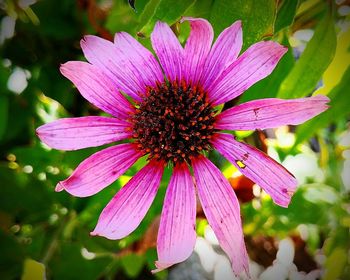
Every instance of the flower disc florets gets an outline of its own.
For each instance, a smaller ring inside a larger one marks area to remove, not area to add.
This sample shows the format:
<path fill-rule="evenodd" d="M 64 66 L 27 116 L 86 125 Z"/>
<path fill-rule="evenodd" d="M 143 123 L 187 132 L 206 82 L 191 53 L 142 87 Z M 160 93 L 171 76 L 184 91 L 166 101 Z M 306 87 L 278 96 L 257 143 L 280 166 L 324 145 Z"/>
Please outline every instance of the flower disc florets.
<path fill-rule="evenodd" d="M 202 152 L 211 149 L 209 140 L 214 132 L 214 119 L 215 113 L 211 105 L 209 104 L 206 92 L 199 86 L 194 86 L 188 85 L 184 82 L 179 84 L 175 82 L 169 83 L 165 82 L 154 87 L 148 89 L 142 101 L 138 103 L 136 113 L 132 116 L 133 128 L 133 136 L 136 140 L 139 149 L 145 154 L 149 154 L 149 159 L 153 158 L 170 162 L 185 161 L 190 162 L 190 157 L 196 157 Z"/>

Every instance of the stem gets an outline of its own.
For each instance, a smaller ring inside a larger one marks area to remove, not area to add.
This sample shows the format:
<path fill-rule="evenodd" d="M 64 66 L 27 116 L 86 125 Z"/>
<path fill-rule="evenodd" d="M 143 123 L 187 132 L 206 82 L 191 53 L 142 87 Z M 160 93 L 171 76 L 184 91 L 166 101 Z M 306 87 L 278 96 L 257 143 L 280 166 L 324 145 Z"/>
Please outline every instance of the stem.
<path fill-rule="evenodd" d="M 58 247 L 59 243 L 59 238 L 62 233 L 71 220 L 76 216 L 74 215 L 69 215 L 69 217 L 65 217 L 62 221 L 60 225 L 55 232 L 51 241 L 49 244 L 45 254 L 44 255 L 41 261 L 45 266 L 46 266 L 51 259 L 52 257 L 55 253 Z"/>

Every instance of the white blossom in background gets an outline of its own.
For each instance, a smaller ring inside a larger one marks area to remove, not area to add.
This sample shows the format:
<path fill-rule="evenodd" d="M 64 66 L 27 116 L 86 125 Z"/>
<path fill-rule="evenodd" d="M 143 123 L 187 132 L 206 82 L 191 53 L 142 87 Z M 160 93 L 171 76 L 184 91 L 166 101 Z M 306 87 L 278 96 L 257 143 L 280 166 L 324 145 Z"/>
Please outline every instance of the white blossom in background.
<path fill-rule="evenodd" d="M 325 176 L 322 170 L 318 164 L 318 159 L 316 155 L 311 151 L 298 154 L 294 156 L 288 155 L 283 162 L 283 166 L 285 166 L 297 179 L 300 185 L 305 184 L 309 178 L 316 182 L 324 182 Z"/>
<path fill-rule="evenodd" d="M 282 240 L 279 244 L 279 248 L 276 256 L 276 260 L 274 261 L 272 266 L 268 267 L 259 277 L 260 280 L 279 280 L 288 279 L 289 273 L 295 271 L 295 265 L 293 264 L 294 254 L 294 244 L 290 238 Z"/>
<path fill-rule="evenodd" d="M 35 0 L 19 0 L 18 3 L 19 7 L 22 7 L 20 8 L 25 9 L 34 4 L 38 1 Z"/>
<path fill-rule="evenodd" d="M 338 8 L 338 12 L 340 16 L 346 16 L 350 14 L 350 6 L 344 5 Z"/>
<path fill-rule="evenodd" d="M 293 53 L 296 58 L 299 58 L 301 54 L 305 49 L 307 44 L 311 39 L 314 33 L 314 30 L 310 29 L 303 29 L 297 31 L 289 38 L 289 42 L 290 44 L 293 48 Z"/>
<path fill-rule="evenodd" d="M 218 240 L 215 235 L 214 231 L 212 229 L 209 225 L 207 225 L 204 231 L 204 238 L 208 241 L 213 245 L 218 246 L 219 244 Z"/>
<path fill-rule="evenodd" d="M 169 280 L 187 279 L 188 273 L 190 273 L 192 279 L 219 280 L 244 280 L 248 279 L 244 274 L 237 276 L 233 273 L 229 260 L 222 250 L 217 244 L 217 240 L 211 227 L 207 225 L 204 231 L 204 237 L 197 237 L 196 244 L 194 251 L 195 252 L 186 266 L 186 262 L 178 266 L 178 271 L 176 267 L 170 274 Z M 279 242 L 276 257 L 271 266 L 266 268 L 249 259 L 250 280 L 315 280 L 322 278 L 322 270 L 318 269 L 312 271 L 308 273 L 298 270 L 293 261 L 295 253 L 294 244 L 291 238 L 285 238 Z M 315 260 L 321 268 L 324 264 L 324 256 L 321 251 L 316 253 Z M 199 267 L 192 263 L 198 263 Z M 187 274 L 182 274 L 187 270 Z"/>
<path fill-rule="evenodd" d="M 6 16 L 2 18 L 0 25 L 0 45 L 1 45 L 6 41 L 4 40 L 9 39 L 13 37 L 14 36 L 16 19 L 12 17 L 8 16 Z"/>
<path fill-rule="evenodd" d="M 196 244 L 194 250 L 198 255 L 202 266 L 205 270 L 205 271 L 209 273 L 213 272 L 215 264 L 216 263 L 219 256 L 214 250 L 211 244 L 205 239 L 201 237 L 197 237 Z"/>
<path fill-rule="evenodd" d="M 294 242 L 289 238 L 281 240 L 279 244 L 279 248 L 275 259 L 272 266 L 268 267 L 259 277 L 258 280 L 288 280 L 286 279 L 293 280 L 315 280 L 320 278 L 322 274 L 322 271 L 317 269 L 307 273 L 298 270 L 296 266 L 293 262 L 295 252 L 294 247 Z"/>
<path fill-rule="evenodd" d="M 15 67 L 7 82 L 7 85 L 8 89 L 16 94 L 21 94 L 26 88 L 28 84 L 27 78 L 28 79 L 31 77 L 30 72 L 19 67 Z"/>
<path fill-rule="evenodd" d="M 236 277 L 233 272 L 231 268 L 230 262 L 229 262 L 228 258 L 222 255 L 219 255 L 216 261 L 214 268 L 214 280 L 224 280 L 222 279 L 229 280 L 238 280 L 241 278 Z"/>

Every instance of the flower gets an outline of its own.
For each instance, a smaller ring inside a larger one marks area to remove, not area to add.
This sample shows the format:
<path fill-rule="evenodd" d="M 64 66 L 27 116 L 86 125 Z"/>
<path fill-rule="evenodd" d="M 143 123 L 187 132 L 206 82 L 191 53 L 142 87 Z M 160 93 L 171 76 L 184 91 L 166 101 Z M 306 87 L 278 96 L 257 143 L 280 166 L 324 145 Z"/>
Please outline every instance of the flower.
<path fill-rule="evenodd" d="M 239 56 L 242 45 L 241 21 L 237 21 L 221 33 L 213 45 L 213 30 L 208 20 L 197 18 L 182 18 L 190 23 L 191 31 L 184 48 L 168 25 L 162 22 L 157 22 L 151 35 L 151 43 L 160 63 L 156 59 L 153 54 L 127 33 L 117 33 L 113 43 L 95 36 L 86 36 L 80 43 L 88 62 L 72 61 L 63 64 L 60 69 L 63 75 L 72 81 L 85 99 L 113 117 L 93 116 L 61 119 L 39 127 L 37 133 L 41 140 L 52 148 L 64 150 L 73 150 L 97 146 L 123 140 L 129 140 L 129 142 L 109 147 L 94 154 L 82 162 L 66 180 L 58 183 L 56 191 L 65 190 L 74 196 L 83 197 L 94 195 L 113 182 L 143 156 L 148 154 L 148 162 L 115 196 L 104 209 L 92 234 L 114 239 L 124 238 L 137 228 L 153 201 L 159 187 L 165 165 L 173 166 L 173 172 L 165 196 L 157 242 L 158 259 L 155 272 L 164 269 L 189 257 L 193 250 L 196 238 L 195 226 L 196 190 L 205 214 L 221 246 L 231 260 L 233 271 L 237 274 L 248 271 L 248 259 L 243 236 L 239 204 L 233 189 L 217 167 L 204 154 L 205 150 L 216 149 L 245 175 L 265 190 L 279 206 L 287 207 L 297 186 L 297 181 L 288 171 L 261 151 L 237 140 L 230 134 L 219 132 L 223 130 L 248 130 L 272 128 L 283 125 L 297 125 L 319 114 L 327 109 L 328 98 L 324 96 L 287 100 L 272 98 L 247 102 L 219 113 L 217 106 L 233 99 L 241 94 L 252 85 L 270 74 L 287 49 L 276 42 L 266 41 L 256 43 Z"/>

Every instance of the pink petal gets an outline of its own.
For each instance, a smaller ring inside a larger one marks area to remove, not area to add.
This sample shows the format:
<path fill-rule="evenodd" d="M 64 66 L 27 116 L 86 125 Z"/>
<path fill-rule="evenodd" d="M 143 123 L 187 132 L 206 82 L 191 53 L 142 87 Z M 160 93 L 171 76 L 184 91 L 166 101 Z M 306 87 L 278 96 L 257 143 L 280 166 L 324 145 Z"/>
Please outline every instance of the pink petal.
<path fill-rule="evenodd" d="M 191 28 L 191 32 L 185 46 L 184 51 L 183 77 L 188 84 L 197 84 L 201 76 L 206 59 L 210 50 L 214 34 L 211 24 L 205 19 L 197 18 L 184 17 L 181 21 L 189 21 Z"/>
<path fill-rule="evenodd" d="M 65 190 L 71 194 L 78 197 L 85 197 L 93 195 L 97 193 L 115 181 L 128 169 L 129 169 L 142 154 L 136 150 L 135 144 L 127 143 L 107 148 L 94 154 L 83 161 L 66 180 L 59 182 L 56 188 L 56 191 L 60 191 Z"/>
<path fill-rule="evenodd" d="M 322 95 L 312 96 L 314 97 L 286 100 L 273 98 L 256 100 L 241 104 L 225 111 L 218 115 L 217 120 L 215 123 L 215 128 L 225 130 L 248 130 L 274 128 L 283 125 L 298 125 L 312 118 L 326 110 L 329 107 L 325 104 L 329 102 L 329 98 Z"/>
<path fill-rule="evenodd" d="M 116 89 L 121 90 L 136 100 L 141 100 L 140 95 L 145 93 L 145 87 L 142 74 L 141 76 L 134 72 L 134 68 L 142 69 L 143 65 L 134 65 L 130 63 L 129 56 L 127 56 L 123 53 L 111 42 L 96 36 L 87 35 L 81 42 L 81 46 L 85 56 L 89 62 L 98 67 L 107 75 L 108 75 L 113 82 Z"/>
<path fill-rule="evenodd" d="M 293 175 L 287 171 L 284 167 L 262 152 L 244 143 L 236 141 L 232 135 L 228 134 L 216 134 L 212 141 L 213 146 L 234 165 L 239 169 L 241 173 L 256 183 L 266 191 L 272 198 L 275 203 L 283 207 L 287 207 L 290 202 L 291 198 L 297 187 L 297 181 Z"/>
<path fill-rule="evenodd" d="M 194 187 L 192 177 L 186 164 L 182 163 L 175 166 L 166 194 L 160 222 L 160 226 L 158 234 L 157 245 L 158 257 L 159 259 L 156 264 L 157 269 L 151 272 L 158 272 L 172 265 L 186 260 L 191 254 L 194 248 L 196 239 L 195 225 L 196 207 L 196 200 Z"/>
<path fill-rule="evenodd" d="M 115 118 L 106 117 L 88 116 L 90 117 L 65 118 L 40 126 L 36 131 L 42 142 L 53 148 L 63 150 L 76 150 L 90 147 L 94 147 L 121 140 L 128 138 L 131 136 L 130 124 L 126 122 Z"/>
<path fill-rule="evenodd" d="M 152 161 L 138 172 L 113 198 L 104 209 L 100 216 L 96 227 L 90 235 L 96 235 L 103 236 L 109 239 L 120 239 L 128 235 L 137 228 L 146 214 L 155 197 L 160 183 L 164 168 L 164 162 L 160 161 Z"/>
<path fill-rule="evenodd" d="M 95 106 L 108 113 L 116 117 L 127 117 L 133 110 L 130 103 L 127 100 L 117 89 L 112 81 L 97 67 L 85 62 L 77 61 L 71 61 L 61 65 L 60 70 L 63 75 L 75 84 L 82 96 Z"/>
<path fill-rule="evenodd" d="M 193 170 L 199 197 L 204 213 L 218 240 L 220 245 L 229 257 L 231 261 L 233 270 L 238 276 L 243 272 L 248 273 L 248 258 L 245 246 L 240 215 L 240 209 L 238 200 L 232 188 L 226 179 L 215 165 L 203 156 L 200 156 L 192 159 Z"/>
<path fill-rule="evenodd" d="M 156 86 L 157 82 L 163 82 L 164 76 L 161 68 L 158 62 L 155 58 L 153 54 L 141 44 L 134 38 L 126 32 L 115 33 L 114 41 L 116 46 L 126 60 L 129 61 L 129 66 L 135 76 L 140 78 L 140 81 L 144 87 L 149 86 Z"/>
<path fill-rule="evenodd" d="M 158 21 L 155 25 L 154 29 L 151 35 L 151 40 L 153 48 L 158 57 L 158 58 L 167 78 L 171 81 L 180 80 L 182 79 L 182 73 L 181 69 L 183 61 L 183 49 L 181 45 L 176 36 L 168 25 L 165 23 Z"/>
<path fill-rule="evenodd" d="M 219 35 L 212 48 L 209 54 L 204 68 L 202 77 L 201 82 L 204 88 L 209 88 L 211 84 L 213 84 L 226 68 L 234 62 L 238 56 L 242 47 L 242 34 L 241 21 L 237 21 L 227 28 Z"/>
<path fill-rule="evenodd" d="M 273 71 L 279 60 L 288 49 L 275 42 L 268 41 L 266 42 L 260 42 L 253 45 L 246 51 L 233 63 L 228 67 L 208 90 L 210 99 L 214 106 L 224 103 L 233 99 L 241 94 L 252 85 L 269 75 Z"/>

